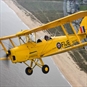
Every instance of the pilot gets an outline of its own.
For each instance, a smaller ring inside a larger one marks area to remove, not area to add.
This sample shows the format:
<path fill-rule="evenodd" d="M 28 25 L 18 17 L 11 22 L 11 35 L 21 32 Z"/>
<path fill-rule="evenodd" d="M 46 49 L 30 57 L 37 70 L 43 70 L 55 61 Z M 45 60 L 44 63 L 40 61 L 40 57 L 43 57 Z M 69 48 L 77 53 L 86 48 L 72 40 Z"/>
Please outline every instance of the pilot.
<path fill-rule="evenodd" d="M 45 34 L 44 38 L 46 41 L 51 40 L 49 39 L 53 39 L 52 38 L 46 35 Z"/>

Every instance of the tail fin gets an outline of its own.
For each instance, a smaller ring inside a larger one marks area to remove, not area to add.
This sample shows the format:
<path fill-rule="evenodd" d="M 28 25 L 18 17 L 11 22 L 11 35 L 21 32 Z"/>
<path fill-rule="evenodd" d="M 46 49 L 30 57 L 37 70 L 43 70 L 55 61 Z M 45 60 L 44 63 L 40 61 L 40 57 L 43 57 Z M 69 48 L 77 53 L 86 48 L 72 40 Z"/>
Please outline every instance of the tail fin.
<path fill-rule="evenodd" d="M 78 34 L 85 33 L 87 34 L 87 16 L 85 17 L 84 17 L 80 25 L 80 27 L 78 33 Z"/>

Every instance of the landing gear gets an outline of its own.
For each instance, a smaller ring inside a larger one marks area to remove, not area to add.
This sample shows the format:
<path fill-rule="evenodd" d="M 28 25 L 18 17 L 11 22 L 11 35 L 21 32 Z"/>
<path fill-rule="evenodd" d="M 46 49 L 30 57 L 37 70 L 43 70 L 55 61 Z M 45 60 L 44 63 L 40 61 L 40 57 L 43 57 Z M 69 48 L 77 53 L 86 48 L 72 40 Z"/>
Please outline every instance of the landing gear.
<path fill-rule="evenodd" d="M 46 74 L 49 72 L 49 66 L 47 65 L 43 65 L 42 67 L 42 71 L 45 75 Z"/>
<path fill-rule="evenodd" d="M 27 75 L 31 75 L 33 72 L 32 68 L 31 67 L 27 67 L 25 70 L 25 72 Z"/>
<path fill-rule="evenodd" d="M 34 70 L 35 66 L 37 66 L 41 68 L 43 73 L 46 74 L 49 72 L 49 66 L 48 65 L 44 65 L 44 63 L 41 58 L 39 59 L 33 59 L 30 61 L 30 65 L 29 65 L 25 62 L 23 62 L 24 64 L 28 66 L 25 70 L 25 72 L 27 75 L 31 75 L 33 72 L 33 68 Z"/>

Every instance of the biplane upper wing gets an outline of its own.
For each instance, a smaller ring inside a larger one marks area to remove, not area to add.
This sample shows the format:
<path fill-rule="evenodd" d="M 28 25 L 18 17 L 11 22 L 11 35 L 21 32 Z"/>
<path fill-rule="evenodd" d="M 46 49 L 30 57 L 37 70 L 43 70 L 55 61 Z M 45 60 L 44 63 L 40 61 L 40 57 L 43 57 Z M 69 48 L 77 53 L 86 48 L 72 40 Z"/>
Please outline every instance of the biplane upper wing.
<path fill-rule="evenodd" d="M 38 27 L 27 32 L 25 33 L 30 33 L 37 32 L 42 30 L 46 30 L 52 28 L 59 26 L 62 24 L 62 25 L 73 21 L 83 17 L 87 16 L 87 11 L 82 11 L 78 12 L 74 14 L 72 14 L 68 16 L 61 18 L 60 18 L 56 20 L 43 25 L 44 26 Z"/>
<path fill-rule="evenodd" d="M 4 36 L 5 37 L 0 37 L 0 41 L 3 40 L 4 40 L 17 37 L 15 33 L 14 35 Z"/>
<path fill-rule="evenodd" d="M 0 42 L 2 40 L 6 40 L 6 39 L 18 37 L 29 34 L 37 32 L 43 30 L 45 30 L 59 26 L 62 24 L 62 25 L 67 23 L 70 22 L 71 22 L 77 19 L 81 18 L 85 16 L 87 16 L 87 11 L 81 11 L 79 12 L 78 12 L 74 14 L 72 14 L 68 16 L 61 18 L 52 22 L 50 22 L 39 27 L 29 30 L 24 30 L 20 32 L 19 32 L 16 34 L 8 36 L 2 37 L 0 37 Z"/>

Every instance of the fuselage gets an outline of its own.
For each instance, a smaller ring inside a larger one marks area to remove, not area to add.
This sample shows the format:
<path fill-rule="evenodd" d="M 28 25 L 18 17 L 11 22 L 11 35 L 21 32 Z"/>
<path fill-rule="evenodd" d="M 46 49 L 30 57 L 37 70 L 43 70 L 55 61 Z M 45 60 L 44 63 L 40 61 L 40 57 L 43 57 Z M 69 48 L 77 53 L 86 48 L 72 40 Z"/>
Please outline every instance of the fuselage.
<path fill-rule="evenodd" d="M 19 46 L 15 47 L 10 50 L 11 52 L 11 56 L 10 57 L 13 63 L 22 62 L 29 60 L 31 60 L 37 58 L 41 58 L 45 56 L 52 55 L 55 53 L 57 53 L 60 49 L 64 49 L 70 47 L 72 45 L 77 43 L 78 41 L 75 35 L 73 34 L 71 35 L 69 35 L 69 39 L 65 36 L 59 36 L 50 38 L 52 39 L 47 40 L 47 41 L 43 39 L 42 42 L 37 42 L 39 43 L 34 42 L 30 41 L 32 42 L 28 42 Z M 86 35 L 81 36 L 79 35 L 77 36 L 81 39 L 80 40 L 86 37 Z"/>

